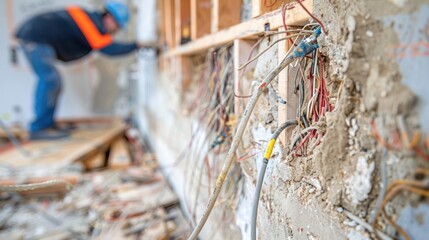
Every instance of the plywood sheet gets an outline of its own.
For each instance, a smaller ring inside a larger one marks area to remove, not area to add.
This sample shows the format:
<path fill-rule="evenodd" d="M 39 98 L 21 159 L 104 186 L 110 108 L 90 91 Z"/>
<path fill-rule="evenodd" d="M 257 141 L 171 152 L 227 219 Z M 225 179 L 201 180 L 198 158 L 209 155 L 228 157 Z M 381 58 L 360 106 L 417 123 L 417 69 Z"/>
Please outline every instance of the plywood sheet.
<path fill-rule="evenodd" d="M 72 135 L 68 139 L 53 141 L 31 141 L 24 144 L 22 147 L 31 153 L 31 157 L 25 157 L 20 152 L 13 148 L 1 153 L 0 154 L 0 164 L 12 167 L 28 167 L 32 166 L 36 167 L 45 166 L 52 168 L 57 167 L 63 167 L 75 162 L 84 160 L 108 148 L 113 141 L 124 134 L 126 128 L 125 124 L 119 121 L 113 121 L 109 122 L 104 122 L 99 124 L 95 123 L 88 124 L 73 131 Z"/>

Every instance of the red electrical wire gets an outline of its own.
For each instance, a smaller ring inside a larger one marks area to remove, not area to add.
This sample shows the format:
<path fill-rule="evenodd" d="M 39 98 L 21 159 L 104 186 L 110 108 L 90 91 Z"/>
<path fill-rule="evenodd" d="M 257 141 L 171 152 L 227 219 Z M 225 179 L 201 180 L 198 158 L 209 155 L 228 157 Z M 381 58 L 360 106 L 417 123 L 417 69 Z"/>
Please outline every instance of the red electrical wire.
<path fill-rule="evenodd" d="M 295 0 L 304 10 L 307 14 L 320 24 L 320 26 L 321 26 L 324 33 L 324 34 L 328 35 L 328 33 L 325 28 L 322 22 L 312 14 L 308 11 L 308 9 L 300 2 L 304 0 Z"/>
<path fill-rule="evenodd" d="M 252 154 L 246 154 L 243 156 L 237 159 L 238 162 L 240 162 L 255 156 L 256 155 L 262 152 L 262 150 L 258 151 Z"/>
<path fill-rule="evenodd" d="M 287 31 L 288 29 L 286 22 L 286 14 L 287 6 L 288 5 L 284 4 L 282 6 L 282 19 L 284 30 Z M 289 41 L 292 45 L 293 44 L 293 40 L 290 38 L 289 37 Z M 288 33 L 286 32 L 285 31 L 285 36 L 288 37 Z"/>
<path fill-rule="evenodd" d="M 298 155 L 301 156 L 303 156 L 296 153 L 304 146 L 304 145 L 309 139 L 311 134 L 309 133 L 311 132 L 307 133 L 307 134 L 298 146 L 296 147 L 294 155 L 297 157 Z"/>

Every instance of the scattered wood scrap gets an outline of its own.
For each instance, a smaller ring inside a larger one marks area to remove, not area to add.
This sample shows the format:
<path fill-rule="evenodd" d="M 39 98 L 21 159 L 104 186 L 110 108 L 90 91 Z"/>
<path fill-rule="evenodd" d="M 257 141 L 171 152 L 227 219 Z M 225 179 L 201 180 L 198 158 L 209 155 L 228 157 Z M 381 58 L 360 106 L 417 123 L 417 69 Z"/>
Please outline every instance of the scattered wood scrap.
<path fill-rule="evenodd" d="M 26 159 L 15 152 L 0 153 L 0 164 L 7 166 L 0 173 L 0 186 L 39 183 L 55 179 L 62 179 L 74 186 L 70 191 L 61 185 L 17 193 L 0 192 L 0 239 L 147 239 L 183 239 L 189 233 L 189 227 L 181 212 L 178 199 L 159 170 L 156 155 L 152 153 L 143 153 L 138 165 L 132 161 L 129 144 L 124 137 L 126 129 L 125 125 L 106 121 L 102 127 L 93 128 L 91 120 L 73 134 L 70 142 L 41 142 L 24 144 L 27 149 L 34 152 L 46 148 L 45 155 L 34 159 Z"/>

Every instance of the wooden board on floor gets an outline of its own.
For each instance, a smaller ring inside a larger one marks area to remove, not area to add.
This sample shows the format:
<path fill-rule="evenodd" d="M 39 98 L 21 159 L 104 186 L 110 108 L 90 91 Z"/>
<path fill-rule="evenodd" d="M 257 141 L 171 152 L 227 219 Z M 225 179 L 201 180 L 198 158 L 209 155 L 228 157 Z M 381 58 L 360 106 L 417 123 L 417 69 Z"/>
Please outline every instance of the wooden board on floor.
<path fill-rule="evenodd" d="M 127 141 L 124 139 L 120 139 L 115 142 L 112 145 L 109 156 L 108 164 L 109 168 L 116 169 L 125 169 L 131 166 L 132 161 Z"/>
<path fill-rule="evenodd" d="M 22 147 L 31 153 L 31 157 L 26 157 L 14 148 L 1 153 L 0 154 L 0 164 L 6 165 L 12 167 L 50 166 L 50 168 L 66 166 L 74 162 L 83 161 L 94 156 L 101 152 L 106 151 L 115 140 L 123 136 L 126 129 L 125 124 L 117 120 L 109 122 L 104 122 L 99 124 L 93 123 L 81 127 L 78 123 L 78 129 L 74 130 L 69 138 L 55 141 L 31 141 L 24 144 Z"/>
<path fill-rule="evenodd" d="M 27 136 L 27 132 L 24 128 L 16 127 L 11 127 L 9 130 L 11 134 L 13 134 L 16 138 L 21 139 L 25 139 Z M 8 134 L 3 130 L 5 129 L 0 128 L 0 138 L 8 139 Z"/>

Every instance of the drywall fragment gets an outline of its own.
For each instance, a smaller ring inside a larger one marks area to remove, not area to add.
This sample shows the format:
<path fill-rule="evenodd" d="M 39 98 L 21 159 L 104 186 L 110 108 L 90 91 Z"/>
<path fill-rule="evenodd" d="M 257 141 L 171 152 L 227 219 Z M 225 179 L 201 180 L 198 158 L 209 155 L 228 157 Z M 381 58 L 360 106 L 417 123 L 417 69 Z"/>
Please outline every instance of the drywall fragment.
<path fill-rule="evenodd" d="M 351 200 L 354 205 L 356 205 L 363 201 L 367 199 L 372 187 L 371 180 L 371 176 L 374 170 L 375 166 L 374 162 L 368 163 L 369 157 L 360 156 L 357 162 L 356 171 L 352 174 L 353 175 L 346 180 L 346 191 Z"/>

